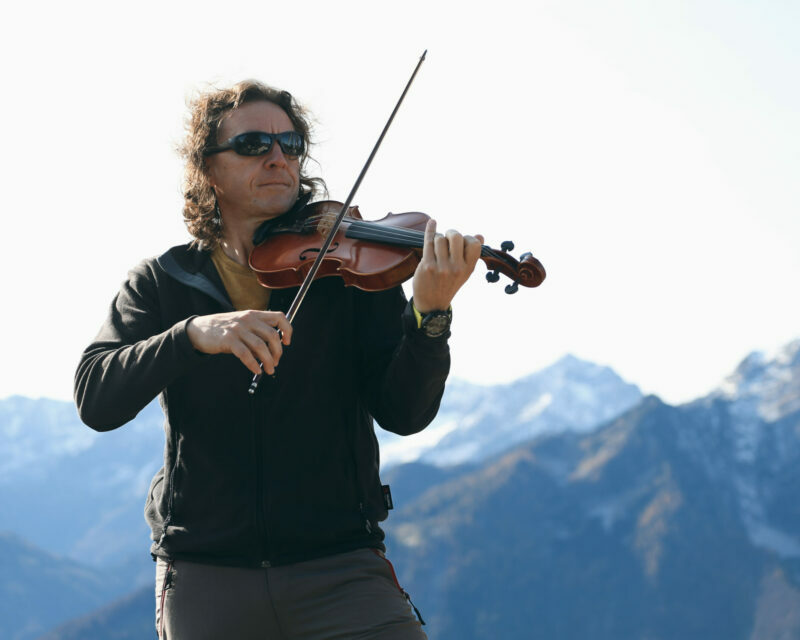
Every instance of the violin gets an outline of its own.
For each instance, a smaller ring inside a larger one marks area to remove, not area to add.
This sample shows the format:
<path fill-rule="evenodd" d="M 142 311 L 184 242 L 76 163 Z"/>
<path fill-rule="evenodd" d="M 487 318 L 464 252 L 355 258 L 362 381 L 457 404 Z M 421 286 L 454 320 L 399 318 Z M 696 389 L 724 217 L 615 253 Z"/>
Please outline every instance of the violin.
<path fill-rule="evenodd" d="M 382 220 L 364 221 L 357 206 L 351 206 L 347 211 L 329 242 L 314 277 L 341 277 L 346 285 L 369 291 L 380 291 L 392 288 L 411 278 L 421 259 L 425 229 L 429 216 L 422 212 L 388 213 Z M 288 220 L 277 219 L 262 226 L 259 239 L 266 238 L 251 251 L 249 263 L 262 286 L 278 289 L 302 285 L 319 255 L 343 205 L 339 202 L 327 200 L 313 203 Z M 498 250 L 482 244 L 480 257 L 488 267 L 487 282 L 498 282 L 502 273 L 513 281 L 504 289 L 509 295 L 517 292 L 519 286 L 538 287 L 546 277 L 544 266 L 528 251 L 517 260 L 507 253 L 515 248 L 512 241 L 504 241 Z"/>

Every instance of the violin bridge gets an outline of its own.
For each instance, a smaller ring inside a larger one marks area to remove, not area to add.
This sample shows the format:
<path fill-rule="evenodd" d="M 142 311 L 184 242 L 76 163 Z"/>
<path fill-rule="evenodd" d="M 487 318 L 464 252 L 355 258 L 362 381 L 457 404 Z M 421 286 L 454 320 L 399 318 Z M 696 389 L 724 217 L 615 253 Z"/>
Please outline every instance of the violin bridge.
<path fill-rule="evenodd" d="M 337 215 L 331 212 L 326 212 L 320 219 L 317 224 L 316 231 L 324 237 L 327 237 L 336 220 Z"/>
<path fill-rule="evenodd" d="M 324 237 L 327 237 L 335 222 L 341 210 L 342 209 L 328 209 L 321 214 L 317 223 L 316 229 L 318 233 Z M 350 206 L 344 220 L 354 218 L 361 220 L 361 216 L 357 206 Z"/>

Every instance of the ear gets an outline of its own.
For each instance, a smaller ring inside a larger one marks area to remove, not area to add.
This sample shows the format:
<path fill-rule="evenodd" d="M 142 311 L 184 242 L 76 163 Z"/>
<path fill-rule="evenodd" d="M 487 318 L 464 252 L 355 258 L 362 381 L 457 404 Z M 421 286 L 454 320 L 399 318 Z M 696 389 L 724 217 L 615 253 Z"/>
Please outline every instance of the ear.
<path fill-rule="evenodd" d="M 205 158 L 203 162 L 203 169 L 209 183 L 212 188 L 216 188 L 217 186 L 216 178 L 215 173 L 213 169 L 213 163 L 211 162 L 211 158 Z"/>

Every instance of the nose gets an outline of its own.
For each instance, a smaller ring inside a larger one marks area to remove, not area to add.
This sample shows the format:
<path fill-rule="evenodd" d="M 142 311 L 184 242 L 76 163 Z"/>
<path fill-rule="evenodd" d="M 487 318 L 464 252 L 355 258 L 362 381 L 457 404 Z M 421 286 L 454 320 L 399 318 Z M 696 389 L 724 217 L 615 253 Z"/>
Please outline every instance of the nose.
<path fill-rule="evenodd" d="M 269 152 L 264 157 L 263 163 L 268 167 L 284 167 L 288 166 L 288 161 L 277 141 L 273 143 L 273 145 Z"/>

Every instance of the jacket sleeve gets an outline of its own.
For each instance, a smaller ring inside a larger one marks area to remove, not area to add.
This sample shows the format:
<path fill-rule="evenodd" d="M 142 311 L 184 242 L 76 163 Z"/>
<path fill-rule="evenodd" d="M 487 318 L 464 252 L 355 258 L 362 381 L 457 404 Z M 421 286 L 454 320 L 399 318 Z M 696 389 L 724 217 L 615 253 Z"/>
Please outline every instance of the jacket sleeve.
<path fill-rule="evenodd" d="M 89 426 L 98 431 L 112 430 L 131 420 L 172 381 L 204 357 L 193 349 L 186 332 L 187 318 L 165 329 L 162 325 L 159 300 L 152 263 L 146 261 L 130 272 L 127 280 L 112 302 L 108 316 L 96 338 L 82 354 L 75 376 L 75 399 L 80 417 Z"/>
<path fill-rule="evenodd" d="M 447 341 L 450 332 L 439 338 L 429 338 L 402 318 L 411 312 L 401 287 L 387 291 L 367 294 L 358 291 L 357 320 L 361 350 L 358 362 L 362 394 L 372 415 L 383 429 L 402 435 L 409 435 L 421 431 L 434 419 L 438 411 L 450 365 L 449 347 Z"/>

